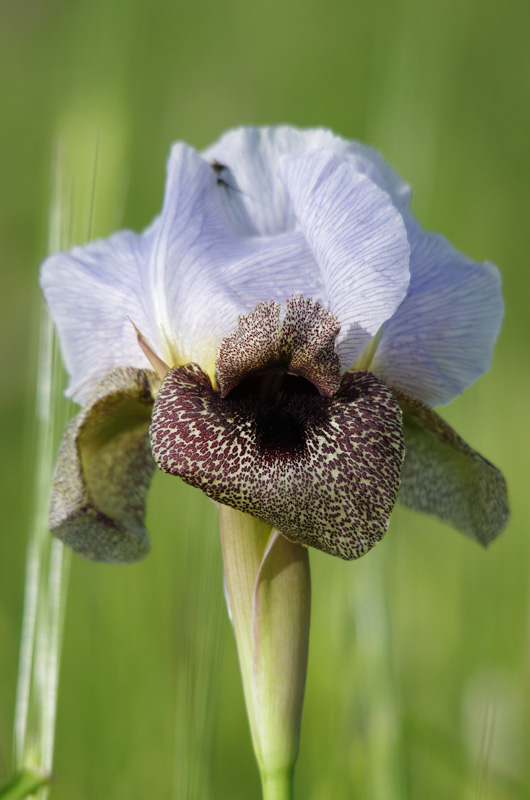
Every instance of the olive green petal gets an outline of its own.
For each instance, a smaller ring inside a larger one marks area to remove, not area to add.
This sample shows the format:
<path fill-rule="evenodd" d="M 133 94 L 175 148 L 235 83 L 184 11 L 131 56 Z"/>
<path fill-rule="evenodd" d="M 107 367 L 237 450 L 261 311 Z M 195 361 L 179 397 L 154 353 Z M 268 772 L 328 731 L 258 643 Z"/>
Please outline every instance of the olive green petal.
<path fill-rule="evenodd" d="M 155 466 L 151 453 L 148 433 L 157 379 L 150 371 L 124 367 L 113 370 L 100 382 L 85 407 L 66 427 L 60 448 L 52 484 L 50 511 L 50 528 L 53 534 L 85 557 L 93 560 L 117 563 L 131 562 L 143 558 L 150 550 L 148 534 L 144 526 L 146 492 L 150 484 Z"/>
<path fill-rule="evenodd" d="M 467 444 L 442 418 L 426 405 L 403 392 L 392 389 L 402 408 L 406 450 L 401 477 L 401 484 L 398 500 L 406 507 L 434 515 L 484 546 L 488 545 L 505 527 L 509 514 L 506 483 L 500 471 Z"/>

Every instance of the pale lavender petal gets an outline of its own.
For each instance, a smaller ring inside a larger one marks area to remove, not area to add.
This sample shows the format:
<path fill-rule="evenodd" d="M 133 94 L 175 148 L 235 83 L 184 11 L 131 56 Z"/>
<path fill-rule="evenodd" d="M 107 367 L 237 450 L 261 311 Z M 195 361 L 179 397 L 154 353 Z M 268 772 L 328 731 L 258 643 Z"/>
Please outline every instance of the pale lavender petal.
<path fill-rule="evenodd" d="M 423 232 L 418 225 L 408 231 L 411 242 L 411 281 L 407 296 L 392 318 L 383 327 L 380 340 L 371 369 L 390 385 L 402 390 L 432 406 L 448 402 L 471 384 L 488 369 L 502 320 L 503 310 L 499 271 L 491 263 L 478 264 L 458 252 L 442 236 Z"/>
<path fill-rule="evenodd" d="M 385 160 L 377 150 L 356 141 L 351 141 L 335 135 L 330 149 L 337 155 L 345 156 L 356 171 L 364 175 L 390 196 L 394 204 L 402 216 L 406 217 L 411 216 L 409 206 L 412 193 L 411 188 Z"/>
<path fill-rule="evenodd" d="M 244 236 L 227 214 L 227 186 L 219 183 L 217 172 L 190 147 L 179 143 L 173 149 L 169 163 L 166 195 L 160 221 L 160 229 L 152 251 L 149 269 L 153 319 L 157 320 L 160 337 L 166 337 L 168 347 L 175 355 L 173 363 L 198 362 L 207 369 L 211 365 L 204 360 L 215 356 L 220 339 L 236 328 L 239 315 L 250 312 L 260 301 L 276 300 L 283 303 L 291 294 L 304 293 L 321 300 L 324 289 L 316 262 L 302 234 L 294 230 L 278 236 Z"/>
<path fill-rule="evenodd" d="M 395 311 L 405 296 L 409 280 L 409 247 L 404 223 L 387 194 L 375 186 L 368 178 L 355 172 L 352 165 L 324 150 L 306 155 L 282 158 L 280 165 L 280 173 L 289 193 L 297 219 L 321 270 L 327 293 L 329 309 L 337 316 L 342 326 L 338 339 L 338 351 L 344 370 L 351 367 L 362 348 Z"/>
<path fill-rule="evenodd" d="M 58 331 L 64 360 L 70 379 L 67 394 L 80 403 L 84 403 L 102 376 L 117 366 L 150 367 L 140 348 L 129 316 L 155 349 L 160 345 L 147 307 L 143 279 L 156 224 L 141 235 L 126 231 L 116 234 L 107 240 L 97 241 L 83 247 L 75 247 L 68 253 L 58 253 L 48 258 L 42 266 L 40 281 L 50 313 Z"/>
<path fill-rule="evenodd" d="M 328 130 L 320 129 L 300 130 L 290 126 L 269 127 L 243 127 L 228 132 L 202 154 L 210 162 L 216 162 L 225 165 L 229 171 L 226 176 L 226 181 L 238 187 L 237 195 L 232 202 L 245 208 L 249 221 L 249 234 L 273 235 L 297 229 L 297 221 L 288 193 L 276 174 L 280 157 L 286 154 L 297 154 L 325 148 L 331 148 L 337 137 Z"/>
<path fill-rule="evenodd" d="M 300 129 L 290 126 L 273 126 L 269 127 L 242 127 L 227 132 L 201 155 L 212 164 L 222 165 L 225 169 L 219 172 L 219 179 L 225 183 L 225 197 L 229 198 L 231 210 L 240 225 L 250 234 L 276 234 L 297 228 L 297 220 L 285 187 L 277 178 L 277 166 L 282 156 L 302 154 L 320 150 L 326 150 L 347 159 L 355 170 L 365 175 L 374 183 L 389 194 L 400 212 L 406 209 L 410 200 L 410 188 L 384 160 L 376 150 L 356 142 L 343 139 L 327 129 Z"/>

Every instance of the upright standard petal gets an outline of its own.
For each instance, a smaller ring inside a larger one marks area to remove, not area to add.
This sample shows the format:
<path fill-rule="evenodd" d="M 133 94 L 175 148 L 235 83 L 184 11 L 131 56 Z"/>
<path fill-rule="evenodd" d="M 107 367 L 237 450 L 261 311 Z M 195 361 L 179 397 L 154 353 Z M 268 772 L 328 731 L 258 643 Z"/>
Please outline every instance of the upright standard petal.
<path fill-rule="evenodd" d="M 328 307 L 339 319 L 341 326 L 337 347 L 343 369 L 349 369 L 364 346 L 376 333 L 384 321 L 391 317 L 406 295 L 409 279 L 409 246 L 403 221 L 388 195 L 373 184 L 368 178 L 355 172 L 351 164 L 326 150 L 299 156 L 284 157 L 280 164 L 280 174 L 286 186 L 299 224 L 314 254 L 322 273 L 326 289 Z"/>
<path fill-rule="evenodd" d="M 283 303 L 290 294 L 304 291 L 319 299 L 324 291 L 317 264 L 302 234 L 294 230 L 278 236 L 245 236 L 234 226 L 226 208 L 226 186 L 219 184 L 216 171 L 190 147 L 180 144 L 174 146 L 169 163 L 166 193 L 158 234 L 152 250 L 149 268 L 149 289 L 152 302 L 152 316 L 157 321 L 159 337 L 165 337 L 165 348 L 171 351 L 172 357 L 166 360 L 172 364 L 199 363 L 212 376 L 219 341 L 236 327 L 239 315 L 250 312 L 258 302 L 275 300 Z"/>
<path fill-rule="evenodd" d="M 368 146 L 355 141 L 344 140 L 340 137 L 335 137 L 337 143 L 335 152 L 346 155 L 356 171 L 364 175 L 390 196 L 393 203 L 404 219 L 408 219 L 411 214 L 409 207 L 412 194 L 411 188 L 385 160 L 379 152 Z"/>
<path fill-rule="evenodd" d="M 216 167 L 219 181 L 225 186 L 225 194 L 230 200 L 235 218 L 251 234 L 273 235 L 297 228 L 297 221 L 285 186 L 277 178 L 277 167 L 283 155 L 299 155 L 320 150 L 326 150 L 348 160 L 355 171 L 364 175 L 390 196 L 398 210 L 402 213 L 407 209 L 411 193 L 410 188 L 374 149 L 358 142 L 346 140 L 325 128 L 302 129 L 284 125 L 283 126 L 241 127 L 227 132 L 203 153 L 203 157 Z"/>
<path fill-rule="evenodd" d="M 62 440 L 52 484 L 50 512 L 50 529 L 52 533 L 85 557 L 93 560 L 120 563 L 138 560 L 149 552 L 149 540 L 144 525 L 145 497 L 155 467 L 150 449 L 148 431 L 153 401 L 153 392 L 159 382 L 154 373 L 128 368 L 117 368 L 99 384 L 87 405 L 67 426 Z"/>
<path fill-rule="evenodd" d="M 477 264 L 454 249 L 442 236 L 423 232 L 417 223 L 408 230 L 411 243 L 411 279 L 407 296 L 391 319 L 383 326 L 379 343 L 370 369 L 390 385 L 406 392 L 432 406 L 447 403 L 483 374 L 489 367 L 503 316 L 503 306 L 499 271 L 490 263 Z"/>
<path fill-rule="evenodd" d="M 116 234 L 107 240 L 96 241 L 83 247 L 76 247 L 67 253 L 58 253 L 46 259 L 41 270 L 40 283 L 53 320 L 57 328 L 64 360 L 70 379 L 67 395 L 81 404 L 85 403 L 100 379 L 114 368 L 120 366 L 148 368 L 149 364 L 138 345 L 136 335 L 129 319 L 134 321 L 155 349 L 160 350 L 161 344 L 150 313 L 145 284 L 145 274 L 156 223 L 141 235 L 126 231 Z"/>

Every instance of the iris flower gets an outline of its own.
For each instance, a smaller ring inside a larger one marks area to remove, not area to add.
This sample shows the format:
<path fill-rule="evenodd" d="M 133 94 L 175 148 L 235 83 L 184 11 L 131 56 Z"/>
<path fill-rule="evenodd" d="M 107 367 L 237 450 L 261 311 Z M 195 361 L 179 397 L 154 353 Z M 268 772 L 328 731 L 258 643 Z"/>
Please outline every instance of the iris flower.
<path fill-rule="evenodd" d="M 42 267 L 41 286 L 57 329 L 70 382 L 66 393 L 83 407 L 66 429 L 57 462 L 49 518 L 53 533 L 87 558 L 115 562 L 133 561 L 147 554 L 150 545 L 144 525 L 145 497 L 155 466 L 199 488 L 219 504 L 225 520 L 228 506 L 275 533 L 276 548 L 311 546 L 348 560 L 363 555 L 384 535 L 396 499 L 409 508 L 432 514 L 486 546 L 502 529 L 507 519 L 506 487 L 500 472 L 468 445 L 431 407 L 449 402 L 488 369 L 503 313 L 499 273 L 491 263 L 477 264 L 455 250 L 443 237 L 423 230 L 410 212 L 410 189 L 374 150 L 326 131 L 275 127 L 231 130 L 201 155 L 185 143 L 174 144 L 169 158 L 164 203 L 159 217 L 141 234 L 128 231 L 49 257 Z M 274 758 L 257 752 L 266 745 L 250 715 L 258 759 Z"/>
<path fill-rule="evenodd" d="M 70 383 L 66 393 L 84 407 L 66 431 L 58 461 L 51 511 L 51 530 L 86 557 L 110 561 L 130 561 L 145 555 L 150 544 L 144 526 L 145 496 L 155 464 L 203 490 L 211 498 L 268 522 L 290 539 L 348 559 L 362 555 L 382 537 L 396 498 L 411 508 L 431 513 L 485 545 L 503 528 L 507 514 L 504 480 L 494 467 L 469 447 L 431 408 L 452 399 L 488 369 L 503 313 L 499 274 L 493 264 L 477 264 L 456 251 L 442 236 L 424 232 L 409 210 L 410 189 L 374 150 L 325 131 L 275 127 L 230 131 L 203 154 L 180 142 L 171 148 L 163 211 L 141 235 L 129 231 L 50 257 L 42 267 L 41 285 L 58 332 Z"/>

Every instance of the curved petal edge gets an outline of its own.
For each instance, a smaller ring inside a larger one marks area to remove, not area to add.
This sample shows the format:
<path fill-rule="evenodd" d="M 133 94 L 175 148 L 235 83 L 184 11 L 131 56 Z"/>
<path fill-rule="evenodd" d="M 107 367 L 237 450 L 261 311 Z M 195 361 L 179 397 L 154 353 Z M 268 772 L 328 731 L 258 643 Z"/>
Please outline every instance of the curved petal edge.
<path fill-rule="evenodd" d="M 149 538 L 144 526 L 145 498 L 155 467 L 150 448 L 148 431 L 157 377 L 148 371 L 130 368 L 117 368 L 108 374 L 98 385 L 87 405 L 66 427 L 59 451 L 52 484 L 49 520 L 51 533 L 88 559 L 116 563 L 132 562 L 143 558 L 150 550 Z"/>
<path fill-rule="evenodd" d="M 491 263 L 478 264 L 460 253 L 442 236 L 425 232 L 416 224 L 409 232 L 411 243 L 411 280 L 407 295 L 392 318 L 383 325 L 379 342 L 370 369 L 388 384 L 412 395 L 432 407 L 447 403 L 475 381 L 489 368 L 504 313 L 499 270 Z"/>
<path fill-rule="evenodd" d="M 472 448 L 437 414 L 425 404 L 401 391 L 392 389 L 402 409 L 406 451 L 398 499 L 403 505 L 417 511 L 431 514 L 451 525 L 485 547 L 502 532 L 508 520 L 509 514 L 506 483 L 501 472 Z"/>

